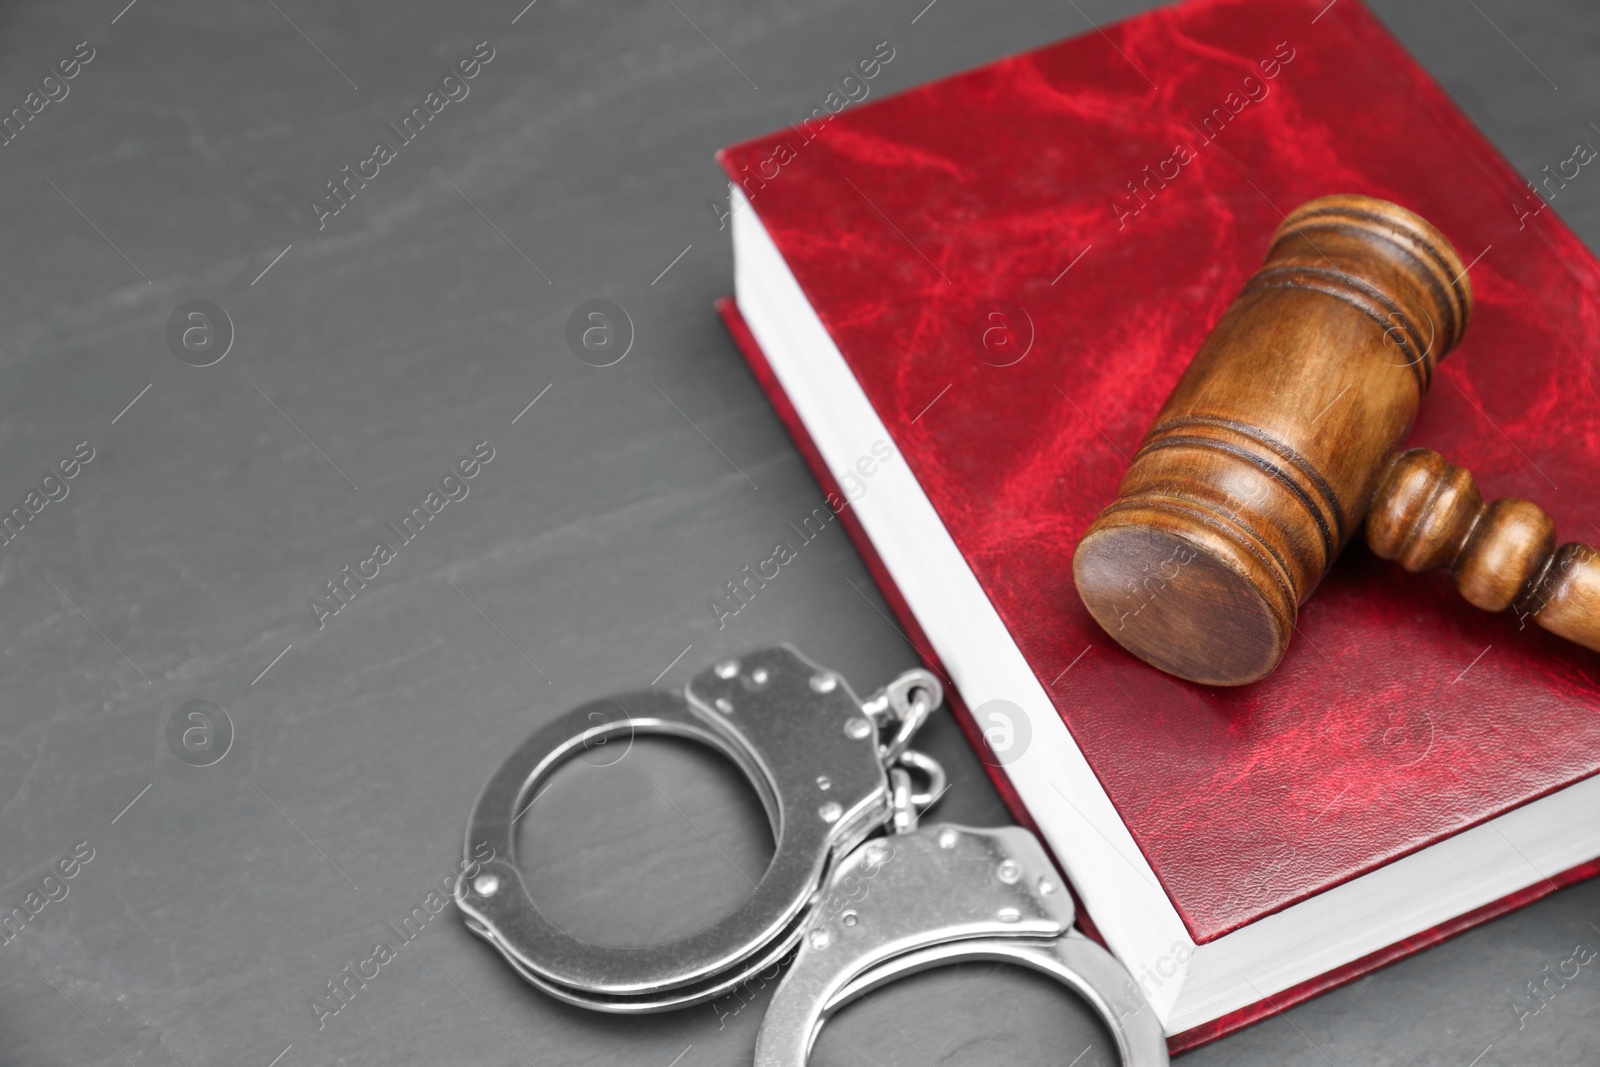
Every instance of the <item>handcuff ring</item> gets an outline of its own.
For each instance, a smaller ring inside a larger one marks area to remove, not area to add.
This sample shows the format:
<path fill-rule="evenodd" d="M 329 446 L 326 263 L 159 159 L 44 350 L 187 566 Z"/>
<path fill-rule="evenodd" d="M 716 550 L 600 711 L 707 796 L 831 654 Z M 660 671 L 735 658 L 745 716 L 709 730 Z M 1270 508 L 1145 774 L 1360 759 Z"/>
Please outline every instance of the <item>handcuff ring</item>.
<path fill-rule="evenodd" d="M 1077 992 L 1106 1024 L 1125 1067 L 1165 1067 L 1170 1062 L 1163 1027 L 1131 977 L 1109 952 L 1074 929 L 1075 908 L 1036 837 L 1021 827 L 976 829 L 938 823 L 868 844 L 843 860 L 830 883 L 835 886 L 852 882 L 867 890 L 847 908 L 814 913 L 795 958 L 769 1003 L 757 1040 L 755 1067 L 803 1067 L 824 1023 L 840 1008 L 882 986 L 912 974 L 953 963 L 983 961 L 1011 963 L 1042 973 Z M 871 855 L 872 848 L 891 845 L 889 859 Z"/>
<path fill-rule="evenodd" d="M 492 859 L 474 865 L 457 882 L 455 897 L 469 928 L 493 944 L 526 980 L 562 1000 L 598 1010 L 630 1013 L 660 1011 L 712 1000 L 779 961 L 798 941 L 812 901 L 837 861 L 895 816 L 887 763 L 913 765 L 942 789 L 943 772 L 933 760 L 908 750 L 907 714 L 919 724 L 943 697 L 939 681 L 927 671 L 910 671 L 863 703 L 843 679 L 783 645 L 725 661 L 700 673 L 681 691 L 643 691 L 584 704 L 535 732 L 502 763 L 480 794 L 467 824 L 466 855 L 488 845 Z M 739 907 L 709 928 L 664 944 L 626 948 L 594 944 L 563 931 L 540 914 L 522 879 L 517 860 L 516 825 L 559 765 L 606 739 L 625 734 L 660 734 L 695 740 L 722 753 L 740 769 L 763 802 L 775 842 L 774 856 L 754 891 Z M 891 730 L 891 742 L 879 742 L 883 729 Z"/>

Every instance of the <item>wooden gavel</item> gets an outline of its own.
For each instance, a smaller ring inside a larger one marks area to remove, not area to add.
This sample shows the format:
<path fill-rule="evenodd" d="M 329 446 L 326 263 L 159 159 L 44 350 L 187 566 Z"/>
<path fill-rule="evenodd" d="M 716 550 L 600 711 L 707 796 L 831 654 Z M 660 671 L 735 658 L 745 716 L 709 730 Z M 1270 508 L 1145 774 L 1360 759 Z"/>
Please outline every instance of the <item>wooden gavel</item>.
<path fill-rule="evenodd" d="M 1295 629 L 1297 613 L 1364 518 L 1371 550 L 1413 571 L 1449 566 L 1462 597 L 1486 611 L 1516 610 L 1555 634 L 1600 652 L 1600 559 L 1587 544 L 1556 545 L 1552 520 L 1536 504 L 1511 497 L 1484 504 L 1469 473 L 1423 448 L 1398 453 L 1441 358 L 1460 341 L 1472 309 L 1472 289 L 1460 257 L 1444 236 L 1419 216 L 1384 199 L 1340 194 L 1313 200 L 1293 211 L 1276 230 L 1264 265 L 1254 274 L 1181 376 L 1121 482 L 1117 497 L 1086 530 L 1073 557 L 1075 585 L 1094 618 L 1123 647 L 1165 672 L 1208 685 L 1238 685 L 1261 679 L 1277 666 Z"/>

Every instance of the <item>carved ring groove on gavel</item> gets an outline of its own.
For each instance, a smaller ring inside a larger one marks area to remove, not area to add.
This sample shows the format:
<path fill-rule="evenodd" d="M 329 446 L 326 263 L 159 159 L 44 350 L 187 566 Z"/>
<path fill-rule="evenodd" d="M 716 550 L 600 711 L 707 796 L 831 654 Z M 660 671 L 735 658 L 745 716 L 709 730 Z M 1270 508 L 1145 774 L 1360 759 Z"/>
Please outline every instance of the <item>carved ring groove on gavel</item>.
<path fill-rule="evenodd" d="M 1314 199 L 1293 211 L 1276 230 L 1267 257 L 1179 379 L 1121 482 L 1116 500 L 1089 525 L 1073 557 L 1074 582 L 1098 624 L 1129 651 L 1170 674 L 1205 684 L 1238 685 L 1261 679 L 1279 664 L 1295 628 L 1297 613 L 1365 517 L 1368 543 L 1376 554 L 1414 571 L 1449 566 L 1462 597 L 1488 612 L 1513 608 L 1555 634 L 1600 652 L 1600 558 L 1584 543 L 1556 546 L 1552 521 L 1538 506 L 1514 497 L 1483 503 L 1469 473 L 1422 448 L 1399 453 L 1440 360 L 1461 340 L 1474 302 L 1465 266 L 1451 244 L 1421 216 L 1371 196 L 1340 195 Z"/>

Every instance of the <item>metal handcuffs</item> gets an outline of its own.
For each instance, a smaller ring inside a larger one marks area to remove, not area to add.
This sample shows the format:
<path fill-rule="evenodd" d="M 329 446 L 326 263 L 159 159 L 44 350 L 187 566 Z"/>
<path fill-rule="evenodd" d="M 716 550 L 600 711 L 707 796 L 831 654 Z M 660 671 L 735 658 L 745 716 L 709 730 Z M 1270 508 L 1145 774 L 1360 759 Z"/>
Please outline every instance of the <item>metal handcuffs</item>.
<path fill-rule="evenodd" d="M 697 675 L 682 691 L 642 691 L 584 704 L 532 734 L 495 771 L 474 805 L 467 827 L 465 872 L 454 893 L 468 927 L 493 945 L 523 978 L 557 999 L 596 1010 L 621 1013 L 655 1012 L 711 1001 L 794 953 L 793 964 L 775 992 L 757 1039 L 756 1067 L 803 1067 L 820 1028 L 835 1011 L 889 981 L 947 963 L 980 960 L 1008 962 L 1041 972 L 1077 991 L 1101 1016 L 1128 1067 L 1155 1067 L 1169 1063 L 1162 1028 L 1124 969 L 1109 953 L 1074 930 L 1075 907 L 1035 836 L 1020 827 L 981 829 L 917 823 L 945 788 L 945 772 L 935 760 L 908 747 L 912 737 L 942 699 L 941 683 L 927 670 L 910 670 L 862 702 L 842 677 L 783 645 L 719 663 Z M 745 774 L 764 804 L 776 845 L 769 867 L 750 897 L 711 928 L 668 943 L 645 947 L 607 947 L 574 937 L 549 922 L 536 908 L 517 869 L 515 826 L 559 764 L 610 740 L 640 732 L 696 739 L 724 754 Z"/>

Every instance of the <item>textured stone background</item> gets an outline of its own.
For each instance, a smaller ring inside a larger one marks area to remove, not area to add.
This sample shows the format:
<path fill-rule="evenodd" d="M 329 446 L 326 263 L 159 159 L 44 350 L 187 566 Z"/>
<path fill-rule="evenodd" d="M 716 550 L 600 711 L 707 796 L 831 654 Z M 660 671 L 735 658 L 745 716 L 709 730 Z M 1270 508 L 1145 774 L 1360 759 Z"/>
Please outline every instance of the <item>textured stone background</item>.
<path fill-rule="evenodd" d="M 700 1067 L 749 1063 L 764 996 L 635 1020 L 571 1010 L 529 990 L 445 909 L 321 1030 L 310 1000 L 444 882 L 472 799 L 505 748 L 562 708 L 620 688 L 675 684 L 720 654 L 788 639 L 868 690 L 913 662 L 841 530 L 831 529 L 720 633 L 707 600 L 819 501 L 817 490 L 710 309 L 732 287 L 730 244 L 707 203 L 724 189 L 712 151 L 809 111 L 845 69 L 885 38 L 898 50 L 873 91 L 899 89 L 1134 13 L 1141 2 L 652 0 L 332 4 L 296 0 L 56 0 L 0 8 L 0 108 L 11 109 L 83 39 L 95 57 L 1 154 L 0 506 L 13 507 L 81 440 L 96 456 L 0 555 L 0 907 L 22 906 L 57 860 L 87 841 L 95 855 L 0 954 L 0 1064 L 513 1063 Z M 1189 1056 L 1189 1064 L 1558 1064 L 1592 1062 L 1600 1040 L 1600 979 L 1589 966 L 1519 1031 L 1512 996 L 1600 933 L 1600 883 L 1574 888 Z M 713 756 L 672 744 L 640 742 L 623 762 L 561 774 L 524 837 L 530 879 L 559 922 L 602 939 L 641 941 L 695 930 L 736 904 L 771 848 L 750 792 Z M 1378 12 L 1526 176 L 1600 138 L 1600 7 L 1580 1 L 1390 0 Z M 905 981 L 844 1012 L 822 1036 L 815 1064 L 1107 1064 L 1106 1039 L 1067 994 L 1021 973 L 969 966 Z M 306 204 L 482 40 L 496 51 L 469 89 L 319 231 Z M 307 602 L 482 440 L 496 458 L 321 631 Z M 573 308 L 602 296 L 626 307 L 637 335 L 627 359 L 603 369 L 575 360 L 563 338 Z M 980 825 L 1005 814 L 951 723 L 939 720 L 925 742 L 955 777 L 941 817 Z M 224 360 L 198 369 L 168 351 L 167 318 L 191 298 L 225 307 L 236 335 Z M 225 708 L 235 736 L 220 762 L 186 766 L 167 744 L 168 720 L 191 699 Z M 1600 178 L 1586 169 L 1553 204 L 1592 246 L 1600 248 Z"/>

